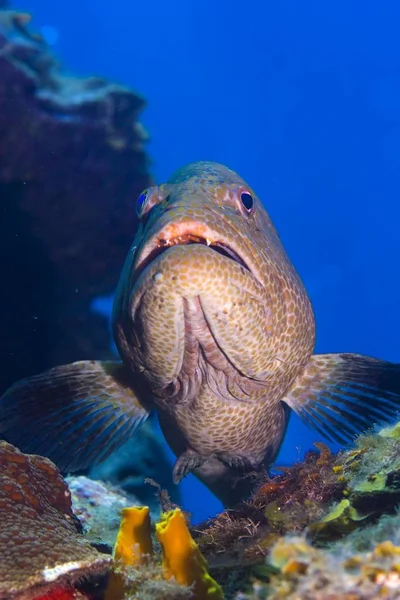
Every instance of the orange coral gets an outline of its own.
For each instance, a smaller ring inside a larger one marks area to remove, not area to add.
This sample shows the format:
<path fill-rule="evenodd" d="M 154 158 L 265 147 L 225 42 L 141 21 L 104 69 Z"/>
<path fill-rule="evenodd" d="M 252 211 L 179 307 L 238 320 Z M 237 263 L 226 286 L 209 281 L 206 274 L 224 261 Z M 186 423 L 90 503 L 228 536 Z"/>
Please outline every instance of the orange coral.
<path fill-rule="evenodd" d="M 78 531 L 76 520 L 72 512 L 70 494 L 67 486 L 55 465 L 48 460 L 39 456 L 25 455 L 8 443 L 0 441 L 0 600 L 16 599 L 22 596 L 26 600 L 42 596 L 52 598 L 56 590 L 66 592 L 81 575 L 99 575 L 107 572 L 110 558 L 101 554 L 90 545 Z"/>

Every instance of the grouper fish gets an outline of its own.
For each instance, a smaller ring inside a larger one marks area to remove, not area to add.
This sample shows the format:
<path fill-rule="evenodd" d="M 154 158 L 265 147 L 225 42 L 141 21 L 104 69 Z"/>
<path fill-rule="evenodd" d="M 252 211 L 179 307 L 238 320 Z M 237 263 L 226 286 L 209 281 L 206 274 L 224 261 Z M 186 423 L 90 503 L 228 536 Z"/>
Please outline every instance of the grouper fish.
<path fill-rule="evenodd" d="M 284 249 L 275 229 L 257 194 L 233 171 L 217 163 L 197 162 L 178 170 L 165 184 L 145 190 L 136 201 L 139 226 L 121 274 L 112 314 L 113 334 L 121 361 L 82 361 L 58 367 L 14 384 L 0 399 L 0 436 L 24 450 L 48 456 L 66 473 L 82 469 L 102 460 L 127 440 L 152 411 L 156 411 L 164 436 L 177 458 L 172 472 L 176 484 L 191 471 L 228 507 L 250 495 L 256 480 L 248 474 L 264 472 L 274 462 L 285 434 L 291 409 L 322 436 L 344 443 L 374 423 L 394 417 L 400 407 L 400 365 L 353 353 L 314 354 L 315 324 L 311 303 L 301 280 Z"/>

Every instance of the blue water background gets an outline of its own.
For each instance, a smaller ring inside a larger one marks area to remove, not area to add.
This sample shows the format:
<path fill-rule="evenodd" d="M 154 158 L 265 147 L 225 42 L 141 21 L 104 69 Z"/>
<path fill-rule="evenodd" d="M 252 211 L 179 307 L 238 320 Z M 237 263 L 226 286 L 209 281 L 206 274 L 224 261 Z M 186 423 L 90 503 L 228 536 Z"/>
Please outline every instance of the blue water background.
<path fill-rule="evenodd" d="M 42 31 L 66 66 L 75 74 L 103 76 L 137 89 L 149 102 L 141 119 L 152 137 L 147 149 L 153 160 L 152 171 L 157 181 L 164 181 L 177 167 L 195 160 L 217 160 L 238 171 L 261 196 L 295 265 L 309 290 L 317 318 L 317 352 L 354 351 L 400 362 L 400 296 L 399 273 L 400 241 L 400 50 L 399 33 L 400 3 L 341 0 L 335 2 L 250 0 L 246 2 L 220 0 L 153 2 L 91 0 L 21 0 L 18 7 L 34 14 L 33 27 Z M 221 506 L 192 476 L 183 483 L 184 506 L 193 512 L 196 521 L 215 513 Z M 319 436 L 312 434 L 294 416 L 278 462 L 286 464 L 300 457 Z M 108 305 L 101 300 L 100 311 Z"/>

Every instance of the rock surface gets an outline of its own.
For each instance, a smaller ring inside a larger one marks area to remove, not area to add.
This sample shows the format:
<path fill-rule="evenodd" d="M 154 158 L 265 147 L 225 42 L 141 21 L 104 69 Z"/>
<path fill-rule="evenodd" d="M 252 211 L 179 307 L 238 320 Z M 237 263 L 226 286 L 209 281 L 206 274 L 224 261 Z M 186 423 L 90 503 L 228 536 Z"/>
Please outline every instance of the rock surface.
<path fill-rule="evenodd" d="M 136 228 L 135 201 L 140 192 L 151 183 L 144 146 L 146 135 L 137 118 L 146 103 L 133 91 L 98 78 L 81 79 L 64 75 L 43 41 L 28 29 L 29 15 L 8 10 L 0 10 L 0 209 L 2 226 L 0 240 L 0 275 L 3 290 L 0 307 L 1 348 L 0 394 L 9 385 L 22 377 L 34 374 L 54 365 L 87 358 L 105 358 L 111 354 L 107 320 L 89 309 L 96 296 L 112 294 Z"/>
<path fill-rule="evenodd" d="M 96 577 L 106 574 L 109 568 L 110 558 L 94 549 L 84 537 L 78 520 L 72 512 L 71 496 L 67 486 L 56 466 L 44 457 L 23 454 L 12 445 L 0 441 L 0 600 L 8 600 L 20 598 L 26 600 L 47 593 L 54 589 L 62 589 L 89 575 Z"/>

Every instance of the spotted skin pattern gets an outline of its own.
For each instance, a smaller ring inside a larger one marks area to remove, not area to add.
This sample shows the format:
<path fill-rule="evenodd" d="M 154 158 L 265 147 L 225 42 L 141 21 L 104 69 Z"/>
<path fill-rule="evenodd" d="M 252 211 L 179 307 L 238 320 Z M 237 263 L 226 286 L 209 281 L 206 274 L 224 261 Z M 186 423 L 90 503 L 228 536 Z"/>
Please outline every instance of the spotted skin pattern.
<path fill-rule="evenodd" d="M 0 436 L 25 451 L 46 455 L 65 471 L 79 470 L 106 458 L 115 449 L 124 443 L 152 411 L 156 411 L 166 439 L 177 458 L 173 473 L 175 483 L 191 471 L 229 507 L 253 492 L 260 472 L 274 461 L 284 437 L 291 408 L 321 435 L 343 443 L 378 421 L 397 415 L 400 402 L 400 365 L 351 353 L 314 355 L 315 325 L 310 300 L 259 198 L 236 173 L 216 163 L 198 162 L 177 171 L 166 184 L 149 189 L 140 195 L 137 207 L 140 224 L 120 277 L 113 309 L 113 334 L 122 362 L 82 361 L 59 367 L 12 385 L 0 399 Z"/>
<path fill-rule="evenodd" d="M 165 436 L 177 456 L 188 450 L 209 460 L 195 472 L 202 479 L 209 480 L 210 459 L 223 452 L 227 456 L 248 458 L 252 463 L 272 462 L 280 448 L 289 415 L 280 401 L 310 358 L 314 347 L 315 330 L 313 313 L 307 294 L 282 245 L 268 215 L 256 195 L 236 173 L 216 163 L 197 163 L 180 170 L 165 185 L 151 192 L 152 208 L 145 216 L 133 242 L 133 247 L 121 277 L 113 315 L 115 339 L 122 359 L 145 384 L 158 411 Z M 250 192 L 255 201 L 250 215 L 241 203 L 241 192 Z M 207 240 L 207 244 L 167 243 L 189 235 Z M 215 250 L 217 243 L 233 250 L 243 264 Z M 217 477 L 225 477 L 228 467 L 216 459 L 213 463 Z M 149 261 L 155 249 L 161 246 L 166 249 Z"/>

